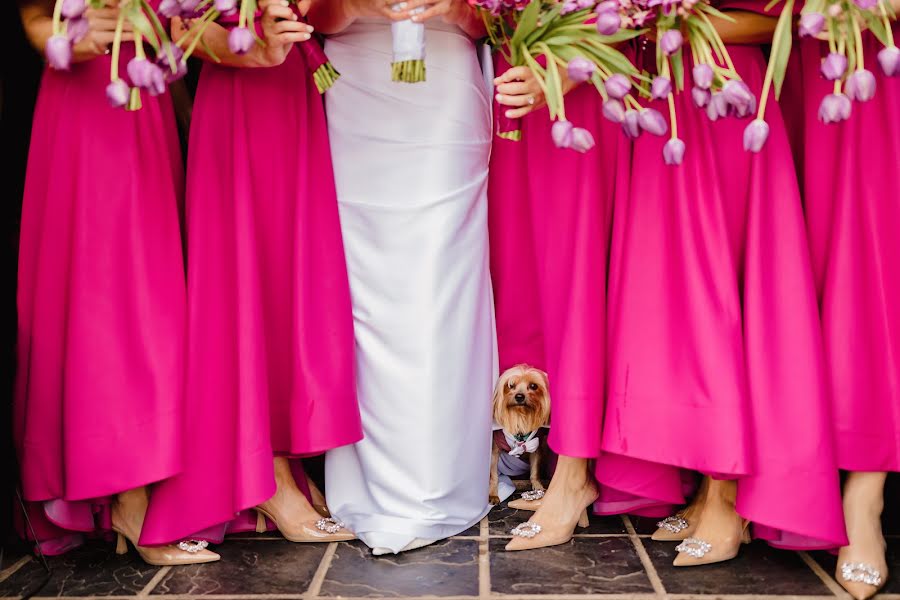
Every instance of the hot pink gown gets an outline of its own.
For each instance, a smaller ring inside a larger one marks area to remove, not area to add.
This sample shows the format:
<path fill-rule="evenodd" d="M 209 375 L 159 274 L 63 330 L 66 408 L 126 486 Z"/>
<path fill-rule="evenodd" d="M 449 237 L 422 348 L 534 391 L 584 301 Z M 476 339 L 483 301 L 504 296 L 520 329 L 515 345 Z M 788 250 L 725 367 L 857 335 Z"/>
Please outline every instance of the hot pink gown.
<path fill-rule="evenodd" d="M 296 456 L 315 454 L 360 440 L 362 433 L 355 389 L 352 318 L 348 284 L 322 100 L 307 69 L 303 55 L 295 47 L 282 65 L 270 68 L 233 68 L 204 63 L 195 101 L 189 147 L 186 214 L 188 275 L 187 414 L 185 466 L 182 473 L 155 488 L 142 537 L 143 544 L 155 544 L 192 535 L 218 540 L 236 514 L 268 500 L 274 494 L 273 455 Z"/>
<path fill-rule="evenodd" d="M 693 471 L 737 481 L 737 512 L 754 523 L 754 534 L 782 547 L 834 547 L 845 542 L 838 477 L 831 434 L 831 414 L 811 268 L 798 189 L 786 133 L 777 105 L 771 99 L 767 117 L 771 132 L 766 148 L 756 156 L 742 150 L 742 133 L 749 121 L 730 118 L 711 123 L 704 111 L 694 108 L 689 92 L 678 96 L 679 135 L 688 146 L 682 166 L 665 166 L 661 155 L 666 138 L 645 134 L 633 143 L 629 177 L 618 181 L 609 275 L 609 383 L 602 446 L 595 473 L 604 490 L 594 509 L 602 513 L 633 511 L 659 515 L 685 500 L 685 476 Z M 765 71 L 764 55 L 756 46 L 728 46 L 737 70 L 758 96 Z M 652 45 L 637 62 L 653 64 Z M 685 77 L 687 91 L 692 86 L 689 68 Z M 665 103 L 654 103 L 666 115 Z"/>
<path fill-rule="evenodd" d="M 107 496 L 169 478 L 181 470 L 185 438 L 182 434 L 185 289 L 180 221 L 183 193 L 181 156 L 170 96 L 142 94 L 143 108 L 135 113 L 109 107 L 103 92 L 109 80 L 110 57 L 74 64 L 70 72 L 45 71 L 34 117 L 23 205 L 18 278 L 18 367 L 14 404 L 14 435 L 21 468 L 23 492 L 39 539 L 47 553 L 57 553 L 81 542 L 82 535 L 108 528 Z M 122 66 L 134 54 L 123 47 Z"/>
<path fill-rule="evenodd" d="M 838 461 L 840 468 L 853 471 L 900 471 L 900 244 L 897 240 L 900 216 L 900 77 L 885 77 L 874 58 L 881 47 L 873 35 L 865 33 L 863 57 L 876 79 L 876 94 L 871 101 L 853 104 L 850 120 L 839 124 L 824 125 L 816 118 L 821 98 L 832 92 L 832 85 L 819 74 L 820 59 L 827 53 L 827 44 L 812 40 L 801 40 L 794 53 L 798 66 L 785 88 L 784 103 L 792 108 L 790 126 L 803 137 L 797 146 L 808 233 L 834 406 Z M 900 41 L 900 26 L 894 25 L 894 36 Z"/>
<path fill-rule="evenodd" d="M 494 286 L 500 366 L 502 370 L 523 361 L 548 372 L 552 402 L 552 422 L 548 442 L 556 453 L 588 458 L 598 455 L 604 398 L 607 254 L 610 234 L 617 153 L 627 145 L 618 128 L 601 116 L 600 97 L 592 87 L 583 85 L 566 96 L 566 117 L 576 125 L 590 130 L 598 145 L 585 154 L 554 147 L 550 134 L 551 122 L 545 108 L 529 115 L 522 121 L 523 139 L 517 142 L 495 138 L 490 164 L 489 207 L 492 281 Z"/>

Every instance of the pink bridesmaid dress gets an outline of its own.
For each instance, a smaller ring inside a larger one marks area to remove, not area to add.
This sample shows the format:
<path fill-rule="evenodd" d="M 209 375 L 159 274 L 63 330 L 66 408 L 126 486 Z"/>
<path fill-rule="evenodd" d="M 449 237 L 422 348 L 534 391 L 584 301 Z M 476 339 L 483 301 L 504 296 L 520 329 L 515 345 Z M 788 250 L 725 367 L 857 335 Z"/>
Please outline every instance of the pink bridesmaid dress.
<path fill-rule="evenodd" d="M 272 456 L 300 457 L 356 442 L 362 437 L 355 383 L 351 305 L 323 105 L 301 52 L 295 47 L 281 66 L 266 68 L 234 68 L 204 63 L 194 105 L 189 147 L 186 210 L 188 282 L 187 411 L 184 439 L 189 446 L 183 472 L 155 487 L 141 541 L 149 545 L 189 536 L 219 541 L 227 529 L 251 528 L 256 519 L 236 515 L 269 499 L 276 492 Z M 303 490 L 302 468 L 294 471 Z"/>
<path fill-rule="evenodd" d="M 552 124 L 545 108 L 523 118 L 521 142 L 495 138 L 491 157 L 489 191 L 491 266 L 497 316 L 497 331 L 501 371 L 523 361 L 548 372 L 553 411 L 548 443 L 556 453 L 590 459 L 598 455 L 604 396 L 607 256 L 616 175 L 617 153 L 626 143 L 618 127 L 601 117 L 600 97 L 592 87 L 584 84 L 566 96 L 567 119 L 592 133 L 598 146 L 584 154 L 554 147 L 550 132 Z"/>
<path fill-rule="evenodd" d="M 798 118 L 788 124 L 801 133 L 802 144 L 796 145 L 814 275 L 821 316 L 827 362 L 833 400 L 838 466 L 849 471 L 900 471 L 900 254 L 897 235 L 900 220 L 900 77 L 886 77 L 875 59 L 881 46 L 872 34 L 864 34 L 864 55 L 866 66 L 876 77 L 876 94 L 869 102 L 854 102 L 850 119 L 842 123 L 825 125 L 816 118 L 821 99 L 832 92 L 832 84 L 819 75 L 819 67 L 828 45 L 815 40 L 800 40 L 793 55 L 803 69 L 794 71 L 795 80 L 786 83 L 784 102 Z M 900 25 L 894 24 L 894 37 L 900 41 Z"/>
<path fill-rule="evenodd" d="M 831 409 L 825 381 L 824 360 L 800 198 L 784 124 L 773 99 L 766 118 L 772 130 L 767 145 L 759 155 L 743 151 L 741 134 L 749 121 L 728 118 L 713 122 L 692 103 L 690 92 L 677 95 L 679 135 L 688 146 L 682 166 L 665 166 L 661 155 L 666 138 L 644 134 L 633 143 L 629 176 L 618 181 L 609 275 L 609 385 L 600 455 L 595 472 L 603 490 L 594 510 L 601 513 L 630 512 L 660 516 L 685 500 L 686 483 L 695 472 L 737 481 L 737 513 L 754 523 L 754 535 L 781 547 L 823 548 L 846 543 L 831 428 Z M 760 47 L 728 46 L 738 72 L 758 96 L 766 67 Z M 638 64 L 653 65 L 653 47 L 636 52 Z M 686 90 L 692 87 L 690 68 L 685 71 Z M 655 102 L 655 108 L 667 115 L 665 103 Z"/>
<path fill-rule="evenodd" d="M 109 80 L 110 57 L 102 57 L 73 65 L 70 72 L 45 71 L 34 116 L 23 206 L 18 275 L 18 362 L 14 406 L 14 435 L 21 468 L 22 488 L 39 541 L 47 554 L 59 553 L 81 542 L 85 536 L 109 528 L 109 496 L 171 477 L 180 471 L 185 443 L 182 427 L 185 290 L 180 222 L 183 188 L 181 156 L 170 96 L 142 94 L 143 108 L 135 113 L 109 107 L 103 92 Z M 123 49 L 122 66 L 133 56 L 133 46 Z"/>

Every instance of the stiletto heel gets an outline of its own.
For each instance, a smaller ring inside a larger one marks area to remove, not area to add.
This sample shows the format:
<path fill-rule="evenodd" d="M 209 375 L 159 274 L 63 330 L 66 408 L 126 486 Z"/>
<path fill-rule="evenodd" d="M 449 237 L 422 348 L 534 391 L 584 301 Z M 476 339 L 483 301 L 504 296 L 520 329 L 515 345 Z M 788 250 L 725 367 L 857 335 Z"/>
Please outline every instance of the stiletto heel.
<path fill-rule="evenodd" d="M 265 515 L 261 512 L 257 511 L 256 533 L 266 533 L 268 530 L 268 526 Z"/>
<path fill-rule="evenodd" d="M 587 509 L 585 509 L 582 513 L 577 524 L 577 528 L 587 528 L 590 524 L 589 517 Z"/>
<path fill-rule="evenodd" d="M 127 543 L 125 536 L 120 533 L 117 533 L 117 542 L 115 552 L 117 555 L 121 555 L 126 554 L 128 550 Z"/>
<path fill-rule="evenodd" d="M 284 538 L 293 542 L 304 543 L 347 541 L 355 539 L 355 535 L 345 528 L 344 524 L 332 518 L 320 518 L 314 521 L 305 522 L 294 528 L 290 528 L 284 521 L 279 519 L 272 513 L 271 508 L 264 508 L 260 505 L 254 508 L 258 513 L 257 522 L 259 527 L 260 521 L 265 522 L 266 517 L 273 522 Z"/>

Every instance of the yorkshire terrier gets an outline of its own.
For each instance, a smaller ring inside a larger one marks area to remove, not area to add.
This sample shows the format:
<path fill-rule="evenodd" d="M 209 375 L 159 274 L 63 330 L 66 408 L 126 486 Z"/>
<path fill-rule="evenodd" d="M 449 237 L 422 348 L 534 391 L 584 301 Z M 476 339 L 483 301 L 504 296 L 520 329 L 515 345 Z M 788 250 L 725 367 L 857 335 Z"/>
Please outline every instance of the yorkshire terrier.
<path fill-rule="evenodd" d="M 518 476 L 528 472 L 533 491 L 544 490 L 540 479 L 542 458 L 546 452 L 546 441 L 538 435 L 540 430 L 548 426 L 550 417 L 550 399 L 547 374 L 527 365 L 517 365 L 504 372 L 500 377 L 493 394 L 493 419 L 502 429 L 494 431 L 493 438 L 489 498 L 491 504 L 499 504 L 498 475 Z"/>

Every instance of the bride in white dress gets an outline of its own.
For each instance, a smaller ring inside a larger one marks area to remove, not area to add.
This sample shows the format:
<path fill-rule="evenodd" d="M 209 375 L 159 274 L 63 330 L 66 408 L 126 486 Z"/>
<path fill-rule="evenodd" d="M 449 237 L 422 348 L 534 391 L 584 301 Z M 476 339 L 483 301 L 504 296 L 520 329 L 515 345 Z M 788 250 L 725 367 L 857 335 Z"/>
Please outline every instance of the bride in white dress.
<path fill-rule="evenodd" d="M 356 380 L 365 436 L 361 442 L 326 453 L 326 493 L 331 512 L 378 554 L 408 550 L 460 533 L 478 522 L 490 508 L 487 500 L 491 435 L 491 393 L 497 370 L 488 249 L 486 190 L 491 137 L 490 103 L 471 34 L 477 31 L 477 19 L 461 0 L 413 0 L 406 9 L 425 4 L 427 82 L 401 83 L 391 81 L 392 40 L 390 3 L 381 0 L 314 0 L 309 21 L 327 37 L 326 53 L 342 76 L 325 97 L 342 228 L 351 286 L 357 357 Z"/>

